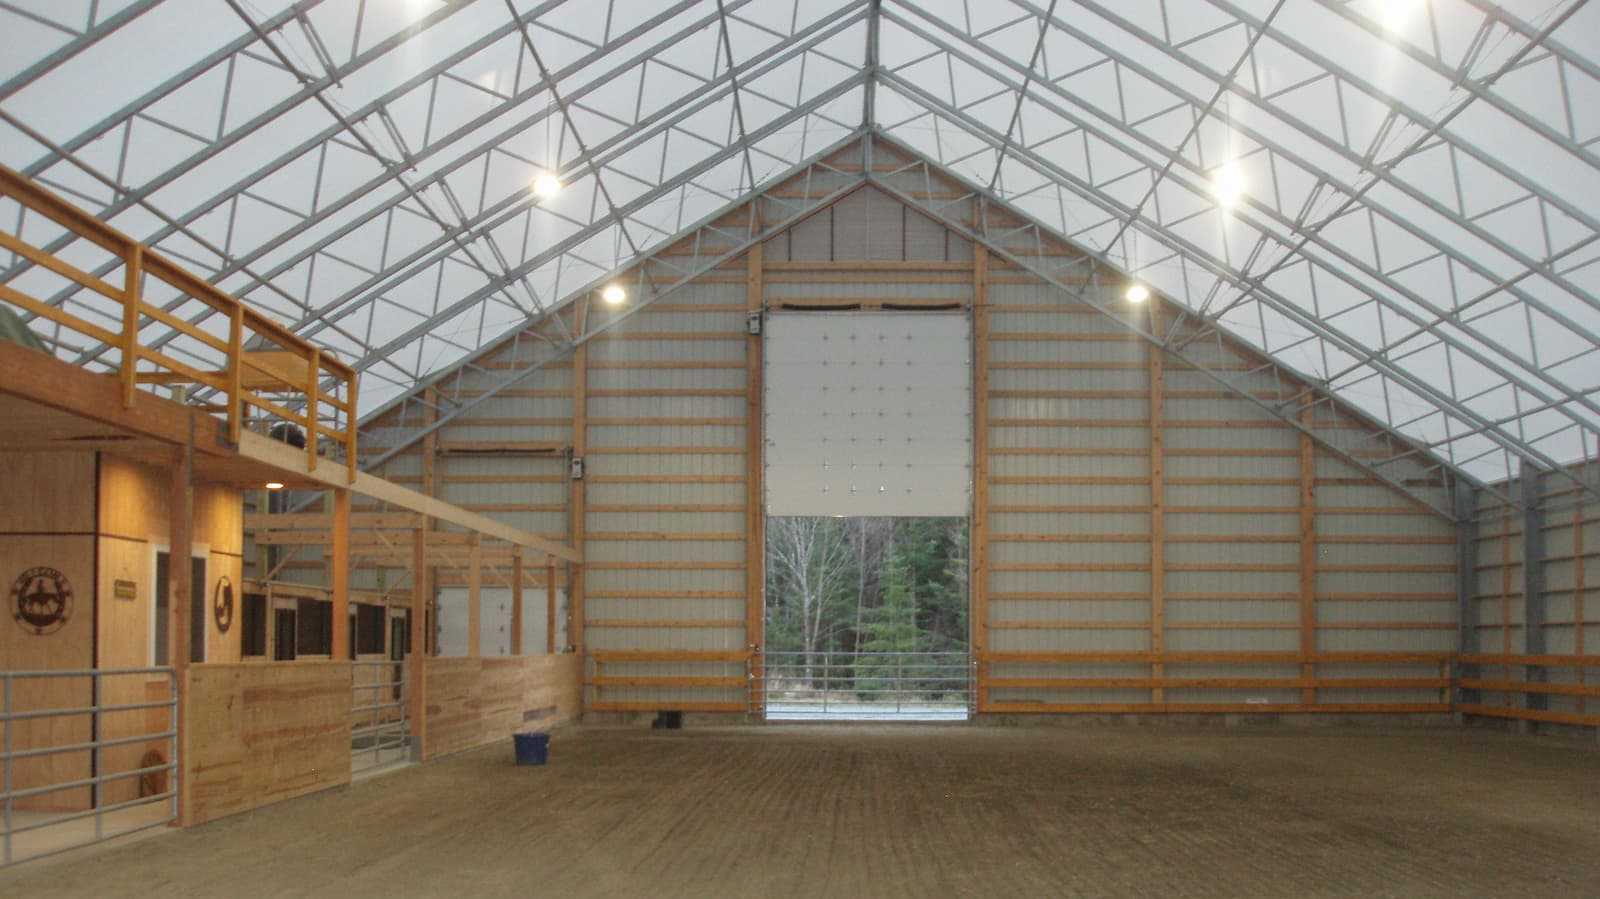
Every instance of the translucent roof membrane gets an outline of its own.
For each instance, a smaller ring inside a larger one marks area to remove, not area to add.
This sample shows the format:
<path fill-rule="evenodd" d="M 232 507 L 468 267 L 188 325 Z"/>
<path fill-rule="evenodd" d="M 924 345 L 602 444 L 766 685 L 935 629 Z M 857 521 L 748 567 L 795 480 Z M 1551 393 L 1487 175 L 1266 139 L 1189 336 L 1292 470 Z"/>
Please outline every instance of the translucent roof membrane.
<path fill-rule="evenodd" d="M 1252 344 L 1483 483 L 1600 454 L 1600 51 L 1600 10 L 1579 0 L 1490 3 L 1485 0 L 1117 0 L 723 0 L 719 2 L 346 0 L 5 0 L 0 18 L 0 157 L 338 353 L 364 371 L 363 408 L 375 409 L 649 254 L 679 233 L 844 138 L 877 129 L 1180 303 L 1202 321 Z M 531 188 L 542 174 L 563 185 L 549 196 Z M 26 267 L 8 259 L 5 281 L 27 279 Z M 94 365 L 99 347 L 67 354 Z"/>

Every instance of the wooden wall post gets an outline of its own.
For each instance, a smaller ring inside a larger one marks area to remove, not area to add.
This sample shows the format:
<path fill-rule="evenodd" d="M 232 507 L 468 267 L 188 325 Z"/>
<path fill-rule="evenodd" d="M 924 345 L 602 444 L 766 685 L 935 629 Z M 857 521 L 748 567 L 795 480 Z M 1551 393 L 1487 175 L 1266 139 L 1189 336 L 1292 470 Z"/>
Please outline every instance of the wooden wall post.
<path fill-rule="evenodd" d="M 330 584 L 331 592 L 332 618 L 330 658 L 334 660 L 354 659 L 350 646 L 349 602 L 351 493 L 348 489 L 334 489 L 332 493 L 332 516 L 330 524 L 331 572 Z"/>
<path fill-rule="evenodd" d="M 421 492 L 430 497 L 439 497 L 437 486 L 438 430 L 431 430 L 421 440 Z M 423 396 L 424 425 L 430 428 L 438 419 L 436 388 L 431 386 L 424 389 Z M 424 635 L 427 642 L 424 655 L 437 653 L 435 632 L 430 631 Z M 429 585 L 437 583 L 437 569 L 429 566 L 423 579 Z M 430 516 L 424 519 L 423 529 L 431 532 L 437 529 L 437 519 Z M 429 608 L 434 605 L 431 595 L 428 601 Z M 424 576 L 419 572 L 418 577 Z"/>
<path fill-rule="evenodd" d="M 512 601 L 510 631 L 510 655 L 521 656 L 524 650 L 522 633 L 523 629 L 524 600 L 523 589 L 524 563 L 522 546 L 512 545 L 512 576 L 511 595 Z"/>
<path fill-rule="evenodd" d="M 1317 545 L 1316 541 L 1315 448 L 1310 435 L 1299 432 L 1299 634 L 1299 649 L 1302 679 L 1309 682 L 1315 678 L 1315 667 L 1311 660 L 1317 649 L 1316 598 Z M 1307 428 L 1312 426 L 1314 412 L 1311 395 L 1302 400 L 1301 421 Z M 1309 685 L 1302 687 L 1301 703 L 1308 706 L 1315 703 L 1316 690 Z"/>
<path fill-rule="evenodd" d="M 1513 591 L 1513 571 L 1514 563 L 1511 556 L 1511 530 L 1514 507 L 1509 503 L 1503 503 L 1500 536 L 1502 582 L 1499 598 L 1499 626 L 1501 633 L 1501 653 L 1508 658 L 1515 654 L 1512 641 L 1510 597 Z M 1515 695 L 1512 691 L 1501 691 L 1501 704 L 1509 707 L 1514 703 Z M 1511 667 L 1504 664 L 1501 668 L 1501 680 L 1511 681 Z"/>
<path fill-rule="evenodd" d="M 575 348 L 572 363 L 572 458 L 586 461 L 587 443 L 587 342 Z M 568 643 L 582 657 L 584 652 L 585 580 L 581 564 L 568 564 Z M 570 544 L 580 553 L 585 553 L 586 513 L 586 499 L 585 480 L 570 480 L 569 513 Z M 589 295 L 578 297 L 574 305 L 575 331 L 580 337 L 585 333 L 590 303 Z"/>
<path fill-rule="evenodd" d="M 749 706 L 753 715 L 764 716 L 764 613 L 765 563 L 764 458 L 764 375 L 763 336 L 749 333 L 747 328 L 746 349 L 745 457 L 746 513 L 745 542 L 746 605 L 745 632 L 748 652 Z M 758 242 L 747 252 L 746 316 L 762 316 L 764 311 L 764 245 Z"/>
<path fill-rule="evenodd" d="M 976 712 L 983 713 L 988 706 L 989 650 L 988 607 L 989 573 L 989 468 L 988 435 L 990 311 L 988 301 L 988 251 L 983 245 L 974 243 L 973 306 L 973 503 L 970 534 L 971 653 L 975 662 Z"/>
<path fill-rule="evenodd" d="M 557 619 L 556 560 L 554 556 L 547 556 L 545 573 L 547 600 L 546 628 L 547 632 L 546 647 L 546 654 L 555 654 L 557 650 Z"/>
<path fill-rule="evenodd" d="M 412 600 L 408 623 L 409 643 L 407 680 L 410 694 L 408 716 L 413 737 L 414 757 L 421 758 L 421 749 L 425 744 L 425 712 L 426 708 L 425 659 L 428 647 L 425 630 L 430 594 L 426 547 L 427 531 L 419 526 L 413 532 L 412 561 Z"/>
<path fill-rule="evenodd" d="M 468 584 L 468 656 L 475 658 L 481 656 L 481 583 L 482 567 L 481 542 L 477 534 L 472 534 L 469 543 Z"/>
<path fill-rule="evenodd" d="M 143 245 L 133 244 L 128 249 L 125 256 L 124 316 L 122 326 L 121 366 L 120 373 L 123 389 L 123 403 L 126 408 L 132 406 L 137 385 L 137 366 L 139 355 L 138 337 L 139 307 L 141 300 L 143 265 Z"/>
<path fill-rule="evenodd" d="M 1152 702 L 1158 704 L 1165 702 L 1164 688 L 1159 684 L 1165 677 L 1165 666 L 1161 659 L 1165 651 L 1165 539 L 1164 494 L 1165 458 L 1164 447 L 1164 419 L 1165 407 L 1164 350 L 1153 344 L 1148 348 L 1150 513 L 1150 649 L 1156 660 L 1152 665 L 1151 674 L 1158 684 L 1152 690 Z M 1152 300 L 1151 309 L 1151 331 L 1159 335 L 1163 329 L 1159 306 Z"/>
<path fill-rule="evenodd" d="M 1544 524 L 1542 470 L 1524 459 L 1519 470 L 1523 501 L 1521 587 L 1523 599 L 1523 625 L 1524 637 L 1522 651 L 1528 656 L 1541 656 L 1547 653 L 1545 626 L 1546 618 Z M 1524 708 L 1535 712 L 1548 710 L 1548 695 L 1540 692 L 1524 692 L 1523 697 Z M 1523 672 L 1524 681 L 1537 683 L 1547 681 L 1547 671 L 1543 666 L 1525 665 Z M 1524 720 L 1521 725 L 1530 731 L 1534 726 L 1534 721 Z"/>
<path fill-rule="evenodd" d="M 1580 656 L 1586 654 L 1585 639 L 1585 593 L 1587 588 L 1585 567 L 1584 516 L 1586 505 L 1581 493 L 1574 507 L 1572 524 L 1573 540 L 1572 546 L 1573 558 L 1573 588 L 1572 613 L 1574 633 L 1574 654 Z M 1581 686 L 1585 685 L 1585 669 L 1579 666 L 1576 670 L 1576 681 Z M 1586 697 L 1580 696 L 1576 704 L 1580 714 L 1587 711 Z"/>
<path fill-rule="evenodd" d="M 177 808 L 177 826 L 184 827 L 192 823 L 192 779 L 185 768 L 193 741 L 187 706 L 190 654 L 191 600 L 193 587 L 190 557 L 193 540 L 193 489 L 192 485 L 193 451 L 192 442 L 179 447 L 170 470 L 169 499 L 169 621 L 169 662 L 174 670 L 176 689 L 176 727 L 178 735 Z"/>

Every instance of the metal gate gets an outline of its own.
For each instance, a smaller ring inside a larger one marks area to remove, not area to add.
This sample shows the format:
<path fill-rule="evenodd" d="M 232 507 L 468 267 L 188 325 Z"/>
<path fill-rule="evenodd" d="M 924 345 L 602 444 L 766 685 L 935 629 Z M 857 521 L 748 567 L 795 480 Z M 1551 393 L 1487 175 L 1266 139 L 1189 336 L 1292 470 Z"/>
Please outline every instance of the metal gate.
<path fill-rule="evenodd" d="M 773 652 L 764 654 L 765 717 L 769 720 L 885 721 L 898 720 L 937 721 L 966 721 L 972 713 L 973 671 L 969 652 L 852 653 L 850 652 Z"/>
<path fill-rule="evenodd" d="M 172 667 L 149 668 L 0 671 L 0 840 L 0 864 L 5 865 L 43 857 L 166 824 L 177 819 L 178 746 L 176 728 L 177 688 Z"/>
<path fill-rule="evenodd" d="M 410 742 L 406 661 L 384 660 L 361 660 L 353 662 L 352 747 L 352 772 L 356 773 L 410 761 Z"/>

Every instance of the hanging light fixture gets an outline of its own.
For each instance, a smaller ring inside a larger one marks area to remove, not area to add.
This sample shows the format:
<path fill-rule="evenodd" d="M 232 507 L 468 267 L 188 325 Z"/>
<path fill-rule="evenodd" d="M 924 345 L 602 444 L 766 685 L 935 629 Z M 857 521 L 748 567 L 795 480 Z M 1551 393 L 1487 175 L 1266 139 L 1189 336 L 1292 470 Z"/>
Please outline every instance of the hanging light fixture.
<path fill-rule="evenodd" d="M 1230 209 L 1237 205 L 1244 195 L 1246 186 L 1243 174 L 1235 162 L 1230 161 L 1216 171 L 1212 183 L 1212 191 L 1222 209 Z"/>
<path fill-rule="evenodd" d="M 625 301 L 627 296 L 626 291 L 619 285 L 614 283 L 606 286 L 603 290 L 601 295 L 603 300 L 610 305 L 618 305 Z"/>
<path fill-rule="evenodd" d="M 270 481 L 265 483 L 265 489 L 269 491 L 275 491 L 282 490 L 285 486 L 282 482 Z"/>
<path fill-rule="evenodd" d="M 1125 291 L 1125 297 L 1129 302 L 1137 304 L 1146 302 L 1150 296 L 1150 292 L 1148 288 L 1140 283 L 1134 283 Z"/>

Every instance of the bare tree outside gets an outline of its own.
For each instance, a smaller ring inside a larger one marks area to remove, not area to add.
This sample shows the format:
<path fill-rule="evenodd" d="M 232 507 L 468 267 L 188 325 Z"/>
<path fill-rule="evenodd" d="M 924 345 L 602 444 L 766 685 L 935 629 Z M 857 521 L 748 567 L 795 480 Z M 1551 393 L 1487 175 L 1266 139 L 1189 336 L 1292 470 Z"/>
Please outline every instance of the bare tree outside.
<path fill-rule="evenodd" d="M 828 655 L 836 660 L 829 679 L 835 689 L 842 683 L 870 693 L 872 679 L 882 677 L 889 657 L 906 654 L 964 652 L 968 644 L 968 532 L 965 518 L 873 518 L 771 517 L 767 529 L 767 651 L 801 659 L 794 672 L 808 685 L 820 678 L 820 659 Z M 846 657 L 848 668 L 840 672 L 837 659 Z"/>

